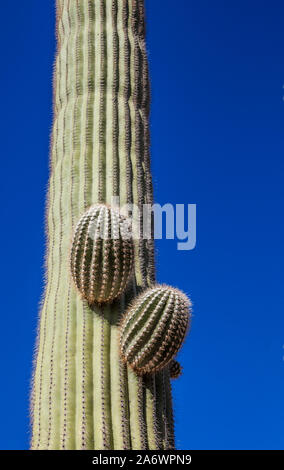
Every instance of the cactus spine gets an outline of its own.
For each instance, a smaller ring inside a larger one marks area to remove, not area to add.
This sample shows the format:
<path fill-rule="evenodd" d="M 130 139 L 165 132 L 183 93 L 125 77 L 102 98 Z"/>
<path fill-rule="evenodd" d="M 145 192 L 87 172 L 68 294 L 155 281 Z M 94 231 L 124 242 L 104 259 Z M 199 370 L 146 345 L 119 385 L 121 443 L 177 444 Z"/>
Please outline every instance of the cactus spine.
<path fill-rule="evenodd" d="M 163 368 L 170 363 L 179 350 L 185 337 L 189 322 L 189 313 L 190 301 L 182 292 L 177 289 L 167 286 L 156 286 L 148 289 L 135 299 L 133 303 L 123 317 L 121 323 L 121 337 L 120 341 L 122 358 L 138 375 L 150 374 Z"/>
<path fill-rule="evenodd" d="M 140 209 L 143 203 L 152 203 L 152 186 L 149 162 L 149 93 L 148 70 L 144 38 L 144 0 L 57 0 L 57 50 L 54 79 L 54 118 L 51 145 L 51 168 L 47 214 L 48 245 L 47 262 L 47 281 L 40 318 L 35 363 L 31 406 L 32 418 L 32 449 L 174 449 L 174 439 L 169 368 L 149 377 L 139 377 L 119 359 L 119 320 L 128 302 L 142 288 L 154 282 L 153 240 L 135 240 L 135 278 L 127 295 L 123 295 L 111 305 L 90 307 L 79 295 L 71 279 L 69 259 L 71 237 L 80 217 L 90 205 L 97 203 L 111 203 L 112 196 L 120 196 L 120 205 L 135 203 Z"/>

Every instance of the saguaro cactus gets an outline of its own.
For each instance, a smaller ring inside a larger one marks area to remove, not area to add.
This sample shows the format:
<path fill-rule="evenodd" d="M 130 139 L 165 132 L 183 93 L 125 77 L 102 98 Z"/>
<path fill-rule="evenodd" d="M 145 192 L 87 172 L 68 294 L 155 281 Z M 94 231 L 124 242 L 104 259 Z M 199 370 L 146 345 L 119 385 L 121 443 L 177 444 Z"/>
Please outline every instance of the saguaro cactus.
<path fill-rule="evenodd" d="M 129 291 L 111 305 L 90 307 L 80 296 L 71 279 L 69 254 L 71 241 L 75 226 L 88 207 L 96 203 L 111 203 L 112 196 L 120 196 L 120 205 L 135 203 L 140 209 L 144 203 L 152 204 L 152 186 L 149 162 L 149 92 L 148 69 L 144 38 L 144 0 L 57 0 L 57 49 L 54 84 L 54 117 L 51 147 L 51 169 L 47 212 L 48 242 L 46 287 L 40 318 L 33 380 L 32 403 L 32 449 L 174 449 L 174 436 L 169 371 L 168 366 L 160 372 L 146 377 L 139 377 L 119 359 L 119 320 L 128 302 L 143 288 L 154 282 L 153 241 L 140 239 L 135 242 L 135 275 Z"/>

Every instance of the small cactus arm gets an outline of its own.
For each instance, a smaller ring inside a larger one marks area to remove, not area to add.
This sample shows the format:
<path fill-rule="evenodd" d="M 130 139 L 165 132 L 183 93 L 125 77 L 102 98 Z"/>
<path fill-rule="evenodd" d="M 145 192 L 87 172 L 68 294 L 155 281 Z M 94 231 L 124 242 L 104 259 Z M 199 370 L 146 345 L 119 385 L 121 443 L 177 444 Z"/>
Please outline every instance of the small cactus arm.
<path fill-rule="evenodd" d="M 32 427 L 31 449 L 173 449 L 175 444 L 169 367 L 149 376 L 140 377 L 119 358 L 119 322 L 127 304 L 140 290 L 155 282 L 153 240 L 134 240 L 135 271 L 128 291 L 111 304 L 90 306 L 79 294 L 70 274 L 70 245 L 75 228 L 80 218 L 91 205 L 99 203 L 111 204 L 112 196 L 119 196 L 121 205 L 135 203 L 140 209 L 144 203 L 152 204 L 152 185 L 149 160 L 149 91 L 148 68 L 144 37 L 144 0 L 57 0 L 57 50 L 54 78 L 54 117 L 51 144 L 51 165 L 47 214 L 48 249 L 47 258 L 47 280 L 39 322 L 31 401 Z"/>
<path fill-rule="evenodd" d="M 132 272 L 134 253 L 134 247 L 131 228 L 131 220 L 127 219 L 115 209 L 109 207 L 104 204 L 95 204 L 88 209 L 80 219 L 76 227 L 72 243 L 71 252 L 71 271 L 75 284 L 83 298 L 87 300 L 89 305 L 96 303 L 109 303 L 122 294 L 126 287 Z"/>
<path fill-rule="evenodd" d="M 169 365 L 179 350 L 184 339 L 189 325 L 189 314 L 190 302 L 186 295 L 179 290 L 168 286 L 160 286 L 158 285 L 147 289 L 139 296 L 137 297 L 122 318 L 121 325 L 121 335 L 120 342 L 122 358 L 138 375 L 151 374 L 160 370 Z"/>
<path fill-rule="evenodd" d="M 170 377 L 171 379 L 175 379 L 179 378 L 182 374 L 182 367 L 178 361 L 176 360 L 172 360 L 169 367 L 170 371 Z"/>

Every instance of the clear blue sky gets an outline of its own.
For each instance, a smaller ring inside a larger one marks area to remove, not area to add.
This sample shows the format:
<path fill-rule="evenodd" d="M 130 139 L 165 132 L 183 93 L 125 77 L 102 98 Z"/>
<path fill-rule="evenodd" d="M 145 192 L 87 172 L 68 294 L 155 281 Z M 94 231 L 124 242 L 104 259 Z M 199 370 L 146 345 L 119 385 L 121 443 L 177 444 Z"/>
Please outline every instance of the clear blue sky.
<path fill-rule="evenodd" d="M 181 288 L 190 295 L 194 303 L 194 317 L 191 333 L 180 356 L 185 375 L 174 384 L 177 444 L 180 449 L 284 449 L 284 355 L 283 234 L 284 78 L 284 6 L 282 1 L 235 1 L 147 0 L 148 44 L 152 82 L 152 161 L 156 202 L 197 203 L 197 249 L 187 252 L 176 250 L 176 241 L 158 241 L 157 246 L 158 280 Z M 51 81 L 54 52 L 54 7 L 52 1 L 14 1 L 1 4 L 0 31 L 1 57 L 1 164 L 0 179 L 2 228 L 0 232 L 2 321 L 0 331 L 1 380 L 0 397 L 0 449 L 26 449 L 29 441 L 28 397 L 38 306 L 42 290 L 44 242 L 44 205 L 48 174 L 48 153 L 51 122 Z"/>

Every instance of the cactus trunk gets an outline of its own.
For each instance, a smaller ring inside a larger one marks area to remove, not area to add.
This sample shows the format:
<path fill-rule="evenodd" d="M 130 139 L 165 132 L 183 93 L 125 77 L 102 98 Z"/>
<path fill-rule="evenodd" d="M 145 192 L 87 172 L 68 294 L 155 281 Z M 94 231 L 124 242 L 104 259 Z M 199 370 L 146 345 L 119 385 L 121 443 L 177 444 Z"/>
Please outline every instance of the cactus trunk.
<path fill-rule="evenodd" d="M 91 204 L 103 202 L 110 203 L 112 196 L 120 196 L 120 205 L 135 203 L 139 208 L 144 203 L 152 203 L 152 185 L 149 161 L 149 91 L 148 68 L 144 36 L 144 0 L 57 0 L 57 50 L 54 79 L 54 117 L 51 145 L 51 161 L 47 215 L 48 246 L 46 287 L 40 317 L 32 390 L 32 449 L 174 449 L 174 436 L 169 372 L 168 368 L 152 376 L 139 377 L 119 359 L 119 322 L 127 304 L 139 290 L 154 282 L 154 267 L 153 240 L 135 240 L 135 272 L 129 291 L 111 305 L 90 307 L 78 294 L 70 275 L 69 257 L 72 234 L 81 215 Z"/>

